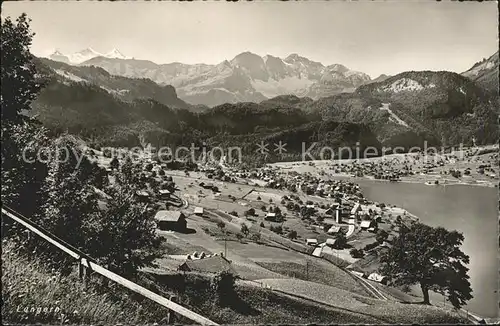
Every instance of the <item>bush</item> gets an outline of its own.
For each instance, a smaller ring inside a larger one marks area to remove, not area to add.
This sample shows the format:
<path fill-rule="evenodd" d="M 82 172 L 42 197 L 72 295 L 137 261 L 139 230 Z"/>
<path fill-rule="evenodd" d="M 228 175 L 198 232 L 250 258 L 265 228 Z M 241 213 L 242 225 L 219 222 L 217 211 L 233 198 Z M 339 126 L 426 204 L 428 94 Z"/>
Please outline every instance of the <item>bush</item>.
<path fill-rule="evenodd" d="M 354 258 L 362 258 L 364 255 L 364 253 L 362 249 L 357 249 L 355 248 L 350 250 L 350 255 Z"/>
<path fill-rule="evenodd" d="M 255 216 L 255 209 L 253 208 L 248 209 L 245 213 L 245 216 Z"/>
<path fill-rule="evenodd" d="M 248 235 L 250 231 L 247 225 L 246 224 L 242 224 L 241 229 L 242 230 L 240 230 L 243 235 L 246 236 Z"/>
<path fill-rule="evenodd" d="M 281 226 L 275 226 L 277 227 L 272 226 L 271 225 L 270 230 L 278 234 L 282 234 L 283 232 L 283 230 Z"/>
<path fill-rule="evenodd" d="M 151 170 L 152 172 L 153 167 L 154 167 L 152 163 L 148 163 L 145 167 L 146 171 L 150 172 Z"/>
<path fill-rule="evenodd" d="M 237 217 L 238 215 L 238 213 L 237 212 L 233 210 L 233 212 L 232 210 L 229 214 Z"/>
<path fill-rule="evenodd" d="M 364 248 L 363 250 L 366 251 L 368 251 L 377 247 L 380 244 L 377 242 L 372 242 L 374 243 L 367 244 Z"/>
<path fill-rule="evenodd" d="M 297 231 L 293 230 L 291 230 L 287 235 L 287 237 L 293 240 L 293 239 L 297 239 Z"/>
<path fill-rule="evenodd" d="M 386 231 L 381 229 L 377 232 L 376 237 L 377 242 L 381 243 L 385 241 L 388 237 L 389 235 Z"/>
<path fill-rule="evenodd" d="M 261 238 L 261 237 L 260 233 L 254 233 L 253 235 L 252 233 L 251 239 L 256 242 L 259 242 Z"/>
<path fill-rule="evenodd" d="M 235 289 L 235 284 L 237 276 L 228 271 L 222 271 L 215 276 L 212 280 L 211 285 L 212 290 L 217 294 L 220 306 L 224 306 L 230 304 L 236 296 Z"/>

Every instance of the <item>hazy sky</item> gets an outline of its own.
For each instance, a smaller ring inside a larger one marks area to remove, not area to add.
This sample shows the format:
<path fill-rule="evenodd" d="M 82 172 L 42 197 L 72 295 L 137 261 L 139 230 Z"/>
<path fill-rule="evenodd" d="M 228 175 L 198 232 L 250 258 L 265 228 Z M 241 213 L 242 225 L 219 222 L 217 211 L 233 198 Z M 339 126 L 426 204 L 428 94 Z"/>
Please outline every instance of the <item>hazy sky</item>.
<path fill-rule="evenodd" d="M 230 3 L 222 2 L 87 2 L 3 2 L 1 16 L 16 16 L 25 11 L 32 20 L 32 28 L 36 33 L 31 51 L 38 56 L 48 55 L 56 48 L 65 53 L 75 52 L 90 46 L 100 52 L 107 52 L 116 47 L 127 56 L 163 63 L 175 62 L 216 64 L 247 50 L 262 55 L 270 54 L 281 57 L 296 53 L 324 64 L 341 63 L 352 69 L 362 71 L 374 77 L 382 73 L 391 74 L 409 70 L 446 70 L 462 72 L 484 57 L 488 57 L 498 50 L 497 3 L 414 1 L 345 2 L 324 1 L 276 2 L 262 1 Z"/>

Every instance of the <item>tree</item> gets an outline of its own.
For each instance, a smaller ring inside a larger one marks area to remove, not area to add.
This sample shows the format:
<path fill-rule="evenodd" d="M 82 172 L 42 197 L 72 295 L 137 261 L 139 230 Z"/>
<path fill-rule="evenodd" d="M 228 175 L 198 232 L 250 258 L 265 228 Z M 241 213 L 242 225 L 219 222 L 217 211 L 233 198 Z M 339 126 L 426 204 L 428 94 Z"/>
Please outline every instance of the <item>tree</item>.
<path fill-rule="evenodd" d="M 346 247 L 347 243 L 347 239 L 345 233 L 341 230 L 335 234 L 335 247 L 338 249 L 342 249 Z"/>
<path fill-rule="evenodd" d="M 48 176 L 43 186 L 44 202 L 41 212 L 38 217 L 38 223 L 47 230 L 67 242 L 80 249 L 87 251 L 87 237 L 88 233 L 85 229 L 86 221 L 94 219 L 99 213 L 97 196 L 90 183 L 90 176 L 81 169 L 77 169 L 78 159 L 83 153 L 78 148 L 76 139 L 71 136 L 64 136 L 57 139 L 52 143 L 51 150 L 56 154 L 48 164 L 49 169 Z M 62 253 L 54 252 L 50 245 L 41 244 L 39 248 L 43 252 L 51 252 L 56 264 L 62 267 L 64 272 L 68 271 L 71 263 Z"/>
<path fill-rule="evenodd" d="M 40 148 L 47 146 L 48 139 L 45 130 L 21 112 L 31 110 L 31 103 L 36 97 L 43 85 L 43 81 L 36 79 L 37 73 L 33 57 L 29 51 L 34 33 L 30 32 L 29 21 L 26 14 L 22 14 L 14 23 L 10 17 L 3 19 L 0 26 L 1 40 L 0 50 L 1 60 L 1 94 L 0 98 L 1 116 L 1 168 L 2 189 L 1 194 L 2 204 L 6 204 L 23 214 L 30 216 L 38 212 L 41 204 L 41 186 L 47 174 L 46 164 L 35 157 Z M 2 220 L 2 236 L 10 222 Z"/>
<path fill-rule="evenodd" d="M 288 238 L 293 239 L 291 240 L 297 239 L 297 231 L 293 230 L 291 230 L 287 235 Z"/>
<path fill-rule="evenodd" d="M 223 221 L 219 221 L 217 224 L 217 227 L 222 231 L 223 231 L 226 225 L 225 224 Z"/>
<path fill-rule="evenodd" d="M 113 198 L 107 202 L 106 210 L 83 221 L 86 235 L 86 250 L 93 257 L 113 271 L 117 272 L 126 277 L 135 277 L 140 268 L 154 265 L 153 261 L 161 255 L 160 246 L 163 240 L 156 234 L 156 225 L 154 218 L 156 211 L 152 206 L 138 202 L 135 198 L 136 187 L 123 185 L 118 187 L 109 187 L 106 192 Z"/>
<path fill-rule="evenodd" d="M 255 214 L 255 209 L 253 208 L 251 208 L 246 211 L 245 212 L 245 216 L 254 216 Z"/>
<path fill-rule="evenodd" d="M 240 232 L 246 237 L 248 235 L 250 231 L 247 225 L 246 224 L 242 224 Z"/>
<path fill-rule="evenodd" d="M 125 157 L 125 161 L 121 167 L 121 176 L 123 177 L 131 183 L 136 183 L 137 181 L 135 175 L 135 168 L 132 160 L 130 156 Z"/>
<path fill-rule="evenodd" d="M 251 237 L 253 241 L 257 242 L 260 241 L 261 237 L 260 233 L 253 233 Z"/>
<path fill-rule="evenodd" d="M 377 231 L 376 238 L 377 242 L 381 243 L 385 241 L 388 237 L 389 235 L 386 230 L 381 229 Z"/>
<path fill-rule="evenodd" d="M 364 253 L 362 249 L 358 249 L 354 248 L 350 250 L 350 255 L 354 258 L 362 258 L 364 255 Z"/>
<path fill-rule="evenodd" d="M 32 109 L 30 105 L 35 98 L 43 85 L 42 81 L 37 81 L 36 77 L 37 73 L 32 54 L 29 51 L 34 34 L 30 30 L 29 22 L 31 21 L 24 12 L 14 23 L 9 16 L 1 23 L 1 44 L 0 48 L 1 58 L 1 94 L 0 101 L 2 125 L 8 123 L 18 123 L 25 118 L 20 114 L 24 110 L 28 111 Z"/>
<path fill-rule="evenodd" d="M 469 263 L 469 257 L 461 251 L 460 247 L 464 239 L 463 235 L 456 231 L 449 231 L 441 227 L 436 228 L 419 223 L 414 223 L 410 227 L 402 229 L 399 236 L 394 239 L 392 248 L 381 257 L 381 273 L 387 276 L 397 285 L 408 285 L 419 284 L 423 294 L 425 304 L 429 304 L 429 289 L 447 296 L 454 307 L 459 308 L 472 298 L 467 267 L 465 265 Z"/>
<path fill-rule="evenodd" d="M 221 306 L 225 306 L 231 304 L 235 298 L 236 294 L 234 289 L 235 285 L 235 281 L 237 280 L 237 276 L 228 271 L 221 271 L 211 279 L 211 287 L 213 291 L 217 294 L 218 302 Z"/>
<path fill-rule="evenodd" d="M 110 168 L 114 170 L 117 170 L 119 167 L 119 162 L 117 158 L 115 157 L 114 156 L 110 163 Z"/>

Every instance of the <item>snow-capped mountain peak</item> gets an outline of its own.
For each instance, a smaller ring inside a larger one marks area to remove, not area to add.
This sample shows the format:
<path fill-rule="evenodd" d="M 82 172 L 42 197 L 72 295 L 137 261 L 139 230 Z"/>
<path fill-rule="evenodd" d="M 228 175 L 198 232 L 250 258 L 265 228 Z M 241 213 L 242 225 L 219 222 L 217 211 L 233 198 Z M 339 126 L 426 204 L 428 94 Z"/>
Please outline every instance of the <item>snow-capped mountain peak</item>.
<path fill-rule="evenodd" d="M 103 57 L 111 59 L 129 59 L 121 52 L 115 48 L 109 52 L 105 54 L 103 54 L 95 50 L 91 47 L 82 50 L 71 54 L 65 54 L 60 51 L 56 49 L 52 54 L 48 56 L 48 58 L 57 61 L 61 61 L 66 62 L 72 64 L 80 64 L 91 59 L 98 57 Z"/>
<path fill-rule="evenodd" d="M 96 51 L 90 47 L 87 48 L 72 54 L 66 55 L 66 57 L 68 57 L 70 63 L 77 64 L 79 64 L 86 61 L 96 57 L 102 56 L 104 55 Z"/>
<path fill-rule="evenodd" d="M 64 54 L 60 51 L 57 49 L 55 49 L 51 55 L 63 56 Z"/>
<path fill-rule="evenodd" d="M 349 69 L 345 66 L 341 64 L 333 64 L 326 67 L 329 71 L 333 71 L 341 73 L 345 73 L 349 71 Z"/>
<path fill-rule="evenodd" d="M 89 48 L 71 55 L 52 55 L 51 59 L 77 65 L 91 65 L 101 67 L 111 74 L 137 78 L 149 78 L 160 84 L 168 84 L 176 87 L 180 97 L 193 104 L 217 105 L 228 102 L 249 101 L 259 102 L 264 99 L 282 95 L 307 96 L 313 98 L 327 97 L 344 92 L 351 92 L 357 87 L 370 81 L 370 77 L 363 73 L 351 70 L 340 64 L 327 66 L 294 53 L 282 58 L 268 54 L 262 57 L 249 51 L 242 52 L 230 60 L 225 60 L 216 65 L 195 65 L 183 64 L 176 62 L 167 64 L 130 60 L 116 48 L 103 54 Z"/>
<path fill-rule="evenodd" d="M 111 51 L 104 55 L 104 56 L 108 58 L 121 59 L 127 59 L 127 57 L 117 49 L 115 48 L 111 50 Z"/>

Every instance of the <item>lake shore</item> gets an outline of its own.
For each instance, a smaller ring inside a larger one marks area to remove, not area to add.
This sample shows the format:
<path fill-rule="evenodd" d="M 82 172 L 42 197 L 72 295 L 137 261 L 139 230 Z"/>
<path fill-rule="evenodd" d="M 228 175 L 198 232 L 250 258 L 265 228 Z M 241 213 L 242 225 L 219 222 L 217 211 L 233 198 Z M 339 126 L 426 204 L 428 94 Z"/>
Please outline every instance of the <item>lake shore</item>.
<path fill-rule="evenodd" d="M 441 155 L 426 155 L 419 153 L 393 154 L 370 158 L 352 159 L 324 160 L 292 162 L 281 162 L 269 164 L 269 166 L 300 173 L 306 173 L 326 177 L 347 177 L 353 180 L 362 179 L 390 182 L 391 178 L 397 182 L 410 183 L 419 183 L 433 185 L 459 185 L 497 188 L 499 183 L 498 168 L 498 145 L 490 145 L 471 149 L 456 151 Z"/>

